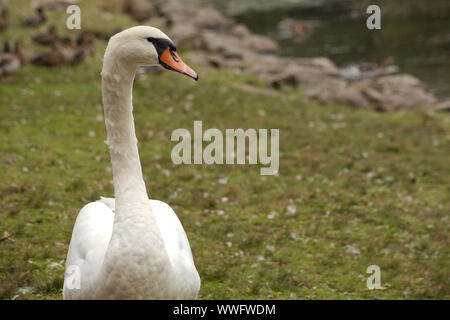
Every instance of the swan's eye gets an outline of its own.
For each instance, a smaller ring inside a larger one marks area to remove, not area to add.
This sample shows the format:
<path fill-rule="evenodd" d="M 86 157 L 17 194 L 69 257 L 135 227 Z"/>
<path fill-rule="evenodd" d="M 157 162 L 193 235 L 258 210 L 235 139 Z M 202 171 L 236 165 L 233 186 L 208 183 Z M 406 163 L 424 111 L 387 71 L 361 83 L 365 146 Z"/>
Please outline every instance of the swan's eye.
<path fill-rule="evenodd" d="M 149 37 L 147 38 L 146 38 L 148 42 L 152 43 L 156 50 L 159 56 L 168 48 L 169 48 L 174 51 L 176 51 L 176 48 L 174 44 L 169 39 L 161 38 L 157 38 Z"/>

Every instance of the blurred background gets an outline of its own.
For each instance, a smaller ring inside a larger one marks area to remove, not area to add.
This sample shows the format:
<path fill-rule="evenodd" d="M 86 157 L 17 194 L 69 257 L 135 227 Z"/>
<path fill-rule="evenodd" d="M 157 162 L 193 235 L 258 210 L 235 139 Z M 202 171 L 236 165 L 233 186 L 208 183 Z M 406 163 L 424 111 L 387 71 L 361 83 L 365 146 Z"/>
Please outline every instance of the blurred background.
<path fill-rule="evenodd" d="M 401 72 L 410 73 L 425 81 L 433 92 L 442 97 L 450 97 L 450 2 L 445 0 L 413 0 L 381 0 L 377 1 L 361 0 L 286 0 L 274 1 L 266 0 L 232 1 L 211 0 L 214 4 L 224 12 L 234 17 L 236 21 L 246 24 L 252 31 L 266 35 L 278 41 L 283 55 L 312 57 L 325 55 L 341 67 L 363 62 L 378 62 L 390 57 Z M 280 23 L 287 18 L 302 20 L 310 29 L 305 37 L 299 40 L 284 32 Z M 369 30 L 363 27 L 368 16 L 365 9 L 372 4 L 378 4 L 381 8 L 382 32 Z"/>

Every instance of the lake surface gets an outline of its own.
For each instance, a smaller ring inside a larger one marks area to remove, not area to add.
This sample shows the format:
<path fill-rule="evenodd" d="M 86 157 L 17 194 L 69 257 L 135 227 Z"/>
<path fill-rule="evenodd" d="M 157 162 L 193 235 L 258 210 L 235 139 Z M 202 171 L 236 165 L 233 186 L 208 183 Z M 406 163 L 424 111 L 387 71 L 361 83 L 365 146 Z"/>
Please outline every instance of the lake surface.
<path fill-rule="evenodd" d="M 389 57 L 393 58 L 393 63 L 399 67 L 399 72 L 413 74 L 426 83 L 432 92 L 441 97 L 450 97 L 450 19 L 449 10 L 443 11 L 438 8 L 433 12 L 429 10 L 425 13 L 415 12 L 406 15 L 384 14 L 382 7 L 381 30 L 367 30 L 366 25 L 366 20 L 369 15 L 365 13 L 365 8 L 325 7 L 315 8 L 309 8 L 292 6 L 288 8 L 272 9 L 268 11 L 248 11 L 233 17 L 238 22 L 244 23 L 254 32 L 266 35 L 277 40 L 281 47 L 281 54 L 287 56 L 299 56 L 303 57 L 324 56 L 329 58 L 340 67 L 359 62 L 377 62 Z M 312 34 L 302 42 L 297 42 L 290 38 L 284 37 L 278 26 L 279 22 L 287 17 L 307 21 L 312 27 Z"/>

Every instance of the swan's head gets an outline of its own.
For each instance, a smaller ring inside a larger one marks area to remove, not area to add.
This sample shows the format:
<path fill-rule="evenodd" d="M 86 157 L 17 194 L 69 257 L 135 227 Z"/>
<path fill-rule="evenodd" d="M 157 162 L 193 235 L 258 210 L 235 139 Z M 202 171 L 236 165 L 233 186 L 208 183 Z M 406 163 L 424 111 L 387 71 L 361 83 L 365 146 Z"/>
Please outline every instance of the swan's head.
<path fill-rule="evenodd" d="M 184 74 L 198 81 L 198 74 L 185 64 L 178 55 L 176 48 L 172 40 L 160 30 L 156 28 L 147 26 L 137 26 L 125 30 L 116 34 L 110 38 L 105 54 L 105 59 L 110 58 L 114 60 L 133 65 L 133 67 L 160 65 L 167 69 Z"/>

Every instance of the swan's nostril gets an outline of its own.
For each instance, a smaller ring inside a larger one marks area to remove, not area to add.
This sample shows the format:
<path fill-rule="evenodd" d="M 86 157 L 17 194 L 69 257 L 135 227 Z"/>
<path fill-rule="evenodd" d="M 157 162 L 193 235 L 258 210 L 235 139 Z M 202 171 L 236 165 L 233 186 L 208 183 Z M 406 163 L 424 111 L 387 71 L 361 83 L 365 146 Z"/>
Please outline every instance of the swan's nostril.
<path fill-rule="evenodd" d="M 174 61 L 179 62 L 179 59 L 176 55 L 171 49 L 170 52 L 170 53 L 172 57 L 174 60 Z"/>

